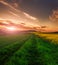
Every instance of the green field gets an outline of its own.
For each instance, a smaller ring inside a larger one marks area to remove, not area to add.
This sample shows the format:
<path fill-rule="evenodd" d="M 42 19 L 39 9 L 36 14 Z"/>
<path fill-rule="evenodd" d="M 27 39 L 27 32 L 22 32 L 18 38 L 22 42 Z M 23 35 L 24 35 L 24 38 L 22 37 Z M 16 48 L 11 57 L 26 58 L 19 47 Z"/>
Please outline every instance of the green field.
<path fill-rule="evenodd" d="M 50 38 L 52 39 L 48 38 L 52 36 L 52 34 L 48 34 L 51 36 L 45 35 L 44 37 L 44 34 L 42 34 L 36 33 L 38 34 L 30 33 L 22 33 L 21 35 L 21 33 L 17 35 L 10 35 L 4 36 L 0 36 L 0 65 L 58 65 L 58 43 L 57 45 L 58 41 L 54 41 L 55 40 L 56 40 L 55 34 L 53 34 L 53 37 L 55 37 L 55 39 Z M 56 37 L 58 35 L 57 33 Z M 53 43 L 52 41 L 53 40 Z"/>

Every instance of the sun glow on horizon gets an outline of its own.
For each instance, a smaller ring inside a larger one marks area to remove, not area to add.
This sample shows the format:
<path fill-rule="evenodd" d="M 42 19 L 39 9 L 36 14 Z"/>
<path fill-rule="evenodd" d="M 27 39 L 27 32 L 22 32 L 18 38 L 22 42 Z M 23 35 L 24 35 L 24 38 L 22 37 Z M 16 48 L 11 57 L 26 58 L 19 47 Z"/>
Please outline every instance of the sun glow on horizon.
<path fill-rule="evenodd" d="M 18 28 L 12 26 L 10 27 L 5 27 L 10 31 L 16 31 L 17 29 Z"/>

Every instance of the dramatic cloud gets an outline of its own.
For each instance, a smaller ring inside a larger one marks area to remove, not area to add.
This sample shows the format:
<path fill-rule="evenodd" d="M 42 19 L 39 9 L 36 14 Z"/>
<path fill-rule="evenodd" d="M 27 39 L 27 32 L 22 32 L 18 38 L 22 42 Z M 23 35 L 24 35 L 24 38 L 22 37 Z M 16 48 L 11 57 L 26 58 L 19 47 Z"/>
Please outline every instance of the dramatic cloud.
<path fill-rule="evenodd" d="M 53 10 L 51 15 L 49 17 L 52 22 L 54 22 L 54 24 L 58 25 L 58 9 L 54 10 Z"/>
<path fill-rule="evenodd" d="M 36 18 L 31 16 L 28 14 L 24 12 L 24 15 L 29 18 L 35 20 L 36 20 Z"/>
<path fill-rule="evenodd" d="M 17 6 L 17 3 L 15 1 L 14 4 L 15 4 L 15 6 L 13 6 L 11 3 L 8 3 L 7 1 L 4 1 L 2 0 L 0 2 L 2 4 L 3 8 L 5 6 L 4 10 L 6 8 L 6 13 L 4 13 L 4 11 L 3 11 L 3 18 L 12 20 L 13 22 L 15 22 L 15 23 L 25 23 L 27 26 L 31 26 L 32 25 L 32 26 L 37 26 L 38 25 L 38 22 L 37 19 L 35 17 L 31 16 L 24 12 L 19 9 L 18 8 L 14 7 Z M 7 7 L 7 8 L 6 8 Z M 27 15 L 28 15 L 28 16 Z M 35 24 L 35 25 L 34 25 Z"/>
<path fill-rule="evenodd" d="M 47 25 L 55 26 L 52 24 L 58 25 L 58 14 L 55 9 L 57 8 L 58 10 L 58 0 L 0 0 L 0 18 L 7 18 L 13 20 L 15 22 L 19 21 L 17 22 L 21 23 L 25 23 L 27 25 L 31 25 L 29 26 L 34 25 L 34 27 L 36 23 L 36 26 L 39 25 L 37 26 L 42 25 L 44 26 L 45 25 L 49 26 Z M 52 11 L 52 14 L 49 13 Z"/>
<path fill-rule="evenodd" d="M 18 12 L 20 11 L 16 9 L 12 6 L 6 2 L 2 1 L 0 1 L 2 4 L 3 4 L 16 11 Z"/>

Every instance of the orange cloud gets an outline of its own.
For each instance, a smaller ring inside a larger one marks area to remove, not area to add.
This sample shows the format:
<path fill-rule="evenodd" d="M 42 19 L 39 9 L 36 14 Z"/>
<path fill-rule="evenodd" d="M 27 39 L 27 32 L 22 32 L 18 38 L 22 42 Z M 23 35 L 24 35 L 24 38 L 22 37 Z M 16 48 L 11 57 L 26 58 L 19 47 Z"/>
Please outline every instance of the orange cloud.
<path fill-rule="evenodd" d="M 51 16 L 50 14 L 49 19 L 53 22 L 57 24 L 58 22 L 58 8 L 57 10 L 53 10 Z"/>

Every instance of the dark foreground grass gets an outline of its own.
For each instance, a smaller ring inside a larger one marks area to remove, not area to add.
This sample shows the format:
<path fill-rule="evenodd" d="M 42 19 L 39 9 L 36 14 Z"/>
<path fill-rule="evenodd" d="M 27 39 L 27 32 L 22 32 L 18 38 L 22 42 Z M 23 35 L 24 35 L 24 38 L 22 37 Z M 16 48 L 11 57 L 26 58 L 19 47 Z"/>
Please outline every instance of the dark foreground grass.
<path fill-rule="evenodd" d="M 17 41 L 19 42 L 19 44 L 18 43 L 15 43 L 14 45 L 12 44 L 12 46 L 9 45 L 9 47 L 8 47 L 9 49 L 14 50 L 14 52 L 12 52 L 8 50 L 7 52 L 9 53 L 10 52 L 11 55 L 6 54 L 8 56 L 6 57 L 4 54 L 3 57 L 0 55 L 1 58 L 0 60 L 1 62 L 1 59 L 2 59 L 2 62 L 0 63 L 0 65 L 58 65 L 58 45 L 55 44 L 47 40 L 46 40 L 43 38 L 40 37 L 40 36 L 37 36 L 33 34 L 30 35 L 30 37 L 27 36 L 23 37 L 21 39 L 23 39 L 25 42 L 23 42 L 23 43 L 20 41 L 20 39 L 19 39 L 20 37 L 18 37 L 18 39 L 16 40 Z M 22 43 L 22 46 L 19 45 Z M 5 49 L 8 45 L 7 46 L 5 45 Z M 3 58 L 6 57 L 3 61 Z M 18 46 L 15 45 L 18 44 Z M 5 60 L 4 64 L 3 62 Z M 27 39 L 25 40 L 25 38 Z M 2 52 L 2 49 L 1 49 Z M 4 48 L 4 46 L 3 47 Z M 17 50 L 15 51 L 15 50 Z M 6 58 L 8 58 L 6 59 Z M 26 34 L 25 34 L 26 35 Z M 29 34 L 28 35 L 29 35 Z M 12 53 L 12 54 L 11 53 Z"/>

